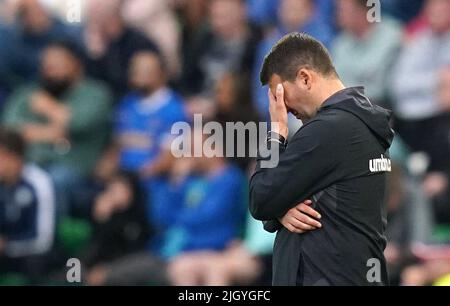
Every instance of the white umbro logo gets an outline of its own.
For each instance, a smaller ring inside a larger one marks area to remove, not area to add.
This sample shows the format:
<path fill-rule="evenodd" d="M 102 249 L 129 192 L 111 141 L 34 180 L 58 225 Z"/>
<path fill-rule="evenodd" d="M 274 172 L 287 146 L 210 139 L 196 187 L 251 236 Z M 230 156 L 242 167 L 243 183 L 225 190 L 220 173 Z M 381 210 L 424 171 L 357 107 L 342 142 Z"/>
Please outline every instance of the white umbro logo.
<path fill-rule="evenodd" d="M 374 173 L 377 172 L 391 172 L 391 161 L 388 157 L 387 159 L 382 153 L 381 158 L 378 158 L 369 160 L 369 168 L 370 172 Z"/>

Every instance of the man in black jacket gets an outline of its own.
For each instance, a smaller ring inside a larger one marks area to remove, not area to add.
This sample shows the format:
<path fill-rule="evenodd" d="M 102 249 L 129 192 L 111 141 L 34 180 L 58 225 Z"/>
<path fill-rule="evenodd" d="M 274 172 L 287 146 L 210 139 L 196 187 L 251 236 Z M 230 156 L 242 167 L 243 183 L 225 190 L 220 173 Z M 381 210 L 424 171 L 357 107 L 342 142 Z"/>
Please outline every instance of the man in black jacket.
<path fill-rule="evenodd" d="M 250 181 L 250 210 L 254 218 L 264 221 L 265 230 L 277 232 L 273 257 L 273 285 L 386 285 L 388 280 L 384 255 L 386 218 L 384 204 L 387 174 L 392 169 L 388 151 L 394 135 L 389 125 L 390 112 L 372 104 L 364 95 L 363 88 L 345 88 L 340 79 L 324 46 L 306 34 L 293 33 L 282 38 L 266 57 L 261 73 L 262 85 L 269 85 L 270 110 L 272 127 L 267 139 L 270 150 L 278 150 L 279 162 L 276 168 L 263 168 L 264 158 L 259 158 L 257 169 Z M 305 123 L 287 144 L 287 115 L 289 111 Z"/>

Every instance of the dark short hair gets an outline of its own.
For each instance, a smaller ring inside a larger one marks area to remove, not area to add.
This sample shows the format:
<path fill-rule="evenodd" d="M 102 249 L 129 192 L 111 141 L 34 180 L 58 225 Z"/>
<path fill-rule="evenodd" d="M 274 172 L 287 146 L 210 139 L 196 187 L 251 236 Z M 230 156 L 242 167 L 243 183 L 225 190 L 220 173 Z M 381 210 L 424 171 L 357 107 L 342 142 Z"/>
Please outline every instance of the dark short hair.
<path fill-rule="evenodd" d="M 26 146 L 25 142 L 23 138 L 18 132 L 8 129 L 4 128 L 0 128 L 0 147 L 5 149 L 21 157 L 24 157 L 26 150 Z"/>
<path fill-rule="evenodd" d="M 331 56 L 324 45 L 310 35 L 303 33 L 294 32 L 286 35 L 277 42 L 265 58 L 260 75 L 261 85 L 266 85 L 274 74 L 279 75 L 282 79 L 292 81 L 296 78 L 298 70 L 302 68 L 307 68 L 315 71 L 325 76 L 339 77 L 332 62 Z"/>
<path fill-rule="evenodd" d="M 138 55 L 142 55 L 151 56 L 155 57 L 158 63 L 159 67 L 163 73 L 167 73 L 167 67 L 168 65 L 166 60 L 162 54 L 158 51 L 153 49 L 145 48 L 144 49 L 140 49 L 133 53 L 132 56 L 133 57 L 137 56 Z"/>
<path fill-rule="evenodd" d="M 70 54 L 73 58 L 81 63 L 86 57 L 85 53 L 79 45 L 69 40 L 65 39 L 61 39 L 59 40 L 55 40 L 51 42 L 46 46 L 45 50 L 52 49 L 61 49 Z"/>

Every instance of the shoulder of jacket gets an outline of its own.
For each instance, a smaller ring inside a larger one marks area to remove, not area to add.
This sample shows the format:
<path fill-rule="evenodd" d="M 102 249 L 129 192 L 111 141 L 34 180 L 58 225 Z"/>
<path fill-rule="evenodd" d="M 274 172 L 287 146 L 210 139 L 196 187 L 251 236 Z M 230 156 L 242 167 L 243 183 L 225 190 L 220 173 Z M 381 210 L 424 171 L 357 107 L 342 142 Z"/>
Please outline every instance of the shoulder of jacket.
<path fill-rule="evenodd" d="M 293 137 L 299 136 L 299 137 L 305 134 L 318 135 L 324 134 L 333 136 L 333 137 L 346 131 L 352 126 L 349 124 L 352 120 L 356 119 L 353 115 L 343 110 L 335 108 L 330 108 L 325 111 L 318 113 L 315 117 L 304 124 L 296 133 Z"/>

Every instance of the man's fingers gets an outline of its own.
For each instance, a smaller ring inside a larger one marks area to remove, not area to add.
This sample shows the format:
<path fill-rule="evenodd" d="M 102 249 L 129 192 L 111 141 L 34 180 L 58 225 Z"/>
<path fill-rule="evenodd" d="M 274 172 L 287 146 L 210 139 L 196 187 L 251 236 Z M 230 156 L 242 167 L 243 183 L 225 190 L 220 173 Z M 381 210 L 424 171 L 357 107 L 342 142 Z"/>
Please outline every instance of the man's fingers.
<path fill-rule="evenodd" d="M 311 207 L 303 203 L 296 207 L 297 209 L 298 210 L 309 215 L 309 216 L 320 219 L 321 217 L 321 215 L 315 210 Z"/>
<path fill-rule="evenodd" d="M 306 200 L 302 203 L 308 205 L 312 205 L 313 202 L 310 200 Z M 302 204 L 301 202 L 300 204 Z"/>
<path fill-rule="evenodd" d="M 270 88 L 268 90 L 268 94 L 270 102 L 280 102 L 280 104 L 284 105 L 284 87 L 281 85 L 283 84 L 278 84 L 276 88 L 276 90 L 275 97 L 273 94 Z"/>
<path fill-rule="evenodd" d="M 273 95 L 271 90 L 269 87 L 268 92 L 268 94 L 269 100 L 271 104 L 275 102 L 276 102 L 275 96 Z"/>
<path fill-rule="evenodd" d="M 282 103 L 284 106 L 284 89 L 282 85 L 283 84 L 278 84 L 276 90 L 276 99 L 278 103 Z"/>
<path fill-rule="evenodd" d="M 288 230 L 295 233 L 301 233 L 321 228 L 322 224 L 316 219 L 320 219 L 321 215 L 315 210 L 311 206 L 313 201 L 309 200 L 305 200 L 305 201 L 289 211 L 287 213 L 284 218 L 283 223 Z"/>
<path fill-rule="evenodd" d="M 300 221 L 311 226 L 318 227 L 316 228 L 321 228 L 322 226 L 322 224 L 318 221 L 314 219 L 309 216 L 302 213 L 299 213 L 301 214 L 297 217 L 295 218 Z"/>
<path fill-rule="evenodd" d="M 297 210 L 292 216 L 297 220 L 303 223 L 316 228 L 321 228 L 322 226 L 320 222 L 305 214 Z"/>
<path fill-rule="evenodd" d="M 297 228 L 291 224 L 287 224 L 286 227 L 290 232 L 295 233 L 301 234 L 305 232 L 304 230 Z"/>
<path fill-rule="evenodd" d="M 297 229 L 303 230 L 304 231 L 308 231 L 316 229 L 316 227 L 307 223 L 308 222 L 302 221 L 294 217 L 291 217 L 288 222 L 294 227 Z"/>

